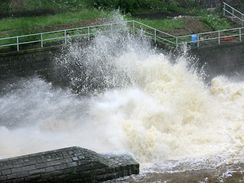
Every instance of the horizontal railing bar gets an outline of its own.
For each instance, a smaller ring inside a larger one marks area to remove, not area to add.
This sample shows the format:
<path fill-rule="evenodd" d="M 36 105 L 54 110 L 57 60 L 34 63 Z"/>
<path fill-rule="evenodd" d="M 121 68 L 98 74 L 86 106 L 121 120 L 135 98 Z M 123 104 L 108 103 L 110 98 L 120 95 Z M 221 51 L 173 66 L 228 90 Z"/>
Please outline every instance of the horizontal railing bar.
<path fill-rule="evenodd" d="M 228 4 L 224 2 L 224 6 L 225 5 L 229 7 L 237 12 L 238 12 L 243 15 L 244 15 L 243 13 L 233 7 Z"/>
<path fill-rule="evenodd" d="M 71 38 L 74 37 L 84 36 L 88 36 L 88 34 L 80 34 L 76 35 L 72 35 L 70 36 Z"/>
<path fill-rule="evenodd" d="M 231 14 L 236 15 L 233 13 L 236 13 L 240 15 L 244 15 L 243 13 L 232 8 L 224 8 L 222 9 L 230 13 Z M 228 11 L 230 10 L 235 10 L 232 12 Z"/>
<path fill-rule="evenodd" d="M 15 46 L 17 45 L 17 43 L 14 43 L 12 44 L 0 45 L 0 47 Z"/>
<path fill-rule="evenodd" d="M 65 31 L 80 30 L 90 28 L 102 27 L 105 26 L 103 27 L 107 26 L 111 26 L 111 24 L 114 25 L 118 25 L 121 23 L 112 23 L 108 24 L 104 24 L 91 26 L 81 27 L 69 29 L 58 30 L 54 31 L 46 32 L 35 33 L 26 35 L 13 36 L 13 37 L 0 38 L 0 40 L 8 39 L 13 38 L 13 39 L 18 37 L 20 38 L 22 37 L 35 36 L 43 34 L 43 35 L 47 34 L 56 33 L 60 33 Z M 128 22 L 132 22 L 130 21 L 125 21 Z"/>
<path fill-rule="evenodd" d="M 220 38 L 220 39 L 223 38 L 235 37 L 239 37 L 239 34 L 236 34 L 232 35 L 224 36 L 209 38 L 199 39 L 198 42 L 202 42 L 210 40 L 216 40 Z M 180 40 L 179 40 L 181 42 L 185 42 Z M 242 35 L 244 35 L 243 33 Z M 192 42 L 191 40 L 190 42 Z"/>
<path fill-rule="evenodd" d="M 224 10 L 234 16 L 234 18 L 236 18 L 242 21 L 244 20 L 244 19 L 241 18 L 237 16 L 231 12 L 228 11 L 228 10 Z M 242 15 L 244 16 L 243 13 Z"/>
<path fill-rule="evenodd" d="M 213 38 L 203 39 L 201 41 L 201 39 L 196 42 L 196 43 L 199 42 L 203 42 L 207 41 L 216 40 L 223 38 L 234 37 L 236 38 L 240 36 L 238 35 L 234 35 L 236 36 L 229 36 L 217 37 Z M 192 41 L 181 41 L 177 44 L 186 43 L 192 43 Z"/>
<path fill-rule="evenodd" d="M 144 33 L 146 33 L 152 36 L 155 34 L 150 33 L 145 31 Z"/>
<path fill-rule="evenodd" d="M 42 43 L 46 41 L 60 40 L 64 40 L 65 42 L 67 32 L 69 34 L 68 38 L 83 36 L 81 37 L 96 35 L 98 31 L 102 28 L 109 28 L 113 25 L 120 25 L 120 23 L 105 23 L 107 24 L 96 25 L 69 29 L 59 30 L 47 32 L 37 33 L 12 37 L 0 38 L 0 41 L 16 39 L 16 42 L 17 43 L 3 45 L 5 44 L 0 45 L 0 47 L 15 46 L 34 43 Z M 155 41 L 162 41 L 166 43 L 166 42 L 174 45 L 179 44 L 183 42 L 191 43 L 191 36 L 193 35 L 189 35 L 175 36 L 152 27 L 140 22 L 132 20 L 133 21 L 126 21 L 126 24 L 131 23 L 133 23 L 134 27 L 133 25 L 134 30 L 143 30 L 143 28 L 145 28 L 144 32 L 146 37 L 150 37 L 151 39 L 155 39 Z M 196 34 L 201 38 L 197 42 L 202 42 L 207 41 L 214 40 L 231 37 L 239 37 L 243 35 L 244 35 L 244 27 L 240 27 L 242 28 L 237 28 L 227 29 L 200 33 Z M 32 36 L 40 36 L 39 40 L 25 41 L 21 42 L 21 38 L 31 37 Z M 222 35 L 217 37 L 217 36 L 211 37 L 215 34 L 218 34 L 219 36 L 220 32 Z M 43 36 L 49 37 L 50 35 L 50 38 L 43 39 Z M 86 30 L 87 28 L 88 33 L 84 33 L 85 28 Z M 76 32 L 75 31 L 82 31 L 82 33 Z M 52 34 L 57 34 L 57 35 L 52 36 Z M 59 34 L 63 34 L 62 36 L 58 35 Z M 232 32 L 234 31 L 238 31 L 238 33 L 236 32 Z M 181 39 L 187 39 L 185 40 L 179 40 Z M 230 34 L 231 35 L 226 35 L 226 34 Z M 175 42 L 178 40 L 178 43 Z M 150 31 L 154 31 L 153 33 Z M 205 37 L 209 36 L 209 38 Z M 173 41 L 170 39 L 174 39 Z M 140 28 L 136 28 L 139 27 L 140 25 Z M 17 42 L 18 39 L 19 42 Z M 136 24 L 137 26 L 134 25 Z M 73 30 L 74 32 L 72 33 Z M 241 42 L 241 37 L 240 40 Z"/>
<path fill-rule="evenodd" d="M 155 30 L 159 32 L 167 35 L 171 37 L 175 37 L 174 38 L 176 37 L 172 35 L 165 32 L 163 32 L 152 27 L 137 21 L 133 21 L 136 23 L 140 25 L 142 25 L 149 28 L 153 30 Z"/>
<path fill-rule="evenodd" d="M 176 43 L 169 40 L 159 37 L 156 38 L 159 39 L 164 40 L 173 44 L 174 44 Z"/>
<path fill-rule="evenodd" d="M 239 14 L 235 14 L 235 10 L 234 12 L 230 11 L 227 9 L 223 9 L 224 11 L 229 13 L 230 14 L 234 16 L 241 15 L 241 16 L 244 15 L 244 14 L 240 13 L 242 12 L 236 12 Z"/>
<path fill-rule="evenodd" d="M 233 37 L 233 36 L 236 37 L 242 35 L 244 35 L 244 34 L 232 34 L 230 35 L 221 35 L 220 38 Z M 203 40 L 217 39 L 220 37 L 208 37 L 210 38 L 206 37 L 200 37 L 199 41 L 200 40 L 202 39 L 200 38 L 205 38 Z M 179 39 L 180 42 L 180 39 L 184 39 L 182 37 L 177 39 Z M 187 38 L 191 39 L 191 37 L 184 37 Z"/>
<path fill-rule="evenodd" d="M 63 39 L 64 41 L 65 37 L 63 35 L 62 37 L 58 37 L 45 39 L 42 41 L 46 41 L 57 40 Z"/>
<path fill-rule="evenodd" d="M 218 32 L 222 33 L 230 31 L 234 31 L 238 30 L 242 29 L 240 30 L 244 29 L 244 28 L 232 28 L 234 29 L 230 29 L 220 30 L 208 32 L 198 33 L 196 34 L 200 36 L 205 35 L 210 35 L 216 33 L 220 33 Z M 190 33 L 189 35 L 178 36 L 178 38 L 189 37 L 191 37 Z"/>
<path fill-rule="evenodd" d="M 23 35 L 17 36 L 15 37 L 23 38 L 24 37 L 37 36 L 41 35 L 43 33 L 35 33 L 33 34 Z"/>
<path fill-rule="evenodd" d="M 0 41 L 10 39 L 17 39 L 18 36 L 13 36 L 15 37 L 10 37 L 0 38 Z"/>
<path fill-rule="evenodd" d="M 38 43 L 42 41 L 40 40 L 36 40 L 34 41 L 24 42 L 20 42 L 17 44 L 21 45 L 34 43 Z"/>
<path fill-rule="evenodd" d="M 157 42 L 160 42 L 164 44 L 169 44 L 175 46 L 176 44 L 172 42 L 167 43 L 169 42 L 164 43 L 166 42 L 158 39 Z"/>

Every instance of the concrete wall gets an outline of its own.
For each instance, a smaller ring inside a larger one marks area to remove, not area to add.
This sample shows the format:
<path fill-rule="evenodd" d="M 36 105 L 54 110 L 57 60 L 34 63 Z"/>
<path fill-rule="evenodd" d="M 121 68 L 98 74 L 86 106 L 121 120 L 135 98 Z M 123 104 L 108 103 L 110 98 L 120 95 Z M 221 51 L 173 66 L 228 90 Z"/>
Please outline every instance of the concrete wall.
<path fill-rule="evenodd" d="M 17 53 L 16 52 L 5 54 L 0 54 L 0 79 L 4 79 L 8 78 L 12 76 L 23 77 L 30 76 L 34 74 L 44 75 L 48 76 L 50 74 L 53 69 L 52 61 L 56 55 L 58 55 L 61 51 L 60 47 L 54 47 L 50 48 L 37 50 L 33 50 L 25 51 Z"/>
<path fill-rule="evenodd" d="M 53 49 L 43 50 L 35 52 L 32 51 L 15 54 L 0 55 L 0 86 L 2 82 L 7 82 L 12 77 L 26 77 L 34 75 L 38 75 L 48 80 L 48 81 L 57 82 L 60 86 L 63 83 L 58 83 L 54 73 L 54 66 L 53 61 L 56 55 L 57 57 L 61 52 L 60 48 L 51 48 Z M 197 58 L 200 66 L 205 65 L 205 70 L 209 77 L 210 78 L 222 74 L 230 76 L 237 75 L 244 75 L 244 44 L 227 45 L 205 48 L 191 50 L 189 53 Z"/>
<path fill-rule="evenodd" d="M 199 63 L 201 66 L 205 65 L 205 69 L 206 73 L 210 76 L 208 77 L 211 78 L 218 75 L 222 75 L 233 76 L 238 77 L 238 76 L 243 78 L 244 74 L 244 45 L 240 44 L 241 45 L 236 45 L 222 46 L 205 48 L 192 50 L 191 53 L 193 55 L 199 59 Z"/>
<path fill-rule="evenodd" d="M 91 183 L 99 182 L 130 175 L 139 173 L 139 164 L 135 161 L 129 156 L 125 155 L 121 156 L 107 155 L 101 155 L 89 150 L 77 147 L 66 148 L 57 150 L 27 155 L 14 158 L 0 160 L 0 183 L 31 183 L 35 182 L 44 183 L 48 182 L 57 183 L 68 183 L 79 182 L 85 183 L 93 182 Z"/>

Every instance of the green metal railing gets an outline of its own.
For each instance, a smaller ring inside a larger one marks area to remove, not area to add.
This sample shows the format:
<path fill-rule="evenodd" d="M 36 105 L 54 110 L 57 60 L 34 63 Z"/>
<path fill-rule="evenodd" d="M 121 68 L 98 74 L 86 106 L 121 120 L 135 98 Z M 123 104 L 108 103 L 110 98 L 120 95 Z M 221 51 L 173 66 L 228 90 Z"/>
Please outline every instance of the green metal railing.
<path fill-rule="evenodd" d="M 244 41 L 244 27 L 239 27 L 241 28 L 226 29 L 217 31 L 198 33 L 197 35 L 198 39 L 196 43 L 196 46 L 199 47 L 214 46 L 228 44 L 239 43 Z M 192 44 L 191 37 L 193 35 L 186 35 L 182 36 L 178 36 L 177 38 L 178 40 L 178 44 L 184 44 L 182 43 Z"/>
<path fill-rule="evenodd" d="M 25 35 L 10 37 L 4 38 L 0 38 L 0 50 L 1 48 L 12 47 L 16 47 L 16 50 L 19 51 L 21 50 L 21 46 L 25 46 L 27 45 L 35 47 L 35 48 L 38 47 L 42 48 L 51 45 L 49 44 L 54 45 L 67 44 L 68 40 L 71 38 L 80 37 L 84 37 L 88 39 L 92 36 L 93 36 L 99 31 L 109 28 L 111 29 L 111 27 L 116 24 L 115 23 L 111 24 L 106 24 L 90 26 L 85 27 L 81 27 L 70 29 L 61 30 L 55 31 L 38 33 Z"/>
<path fill-rule="evenodd" d="M 28 49 L 23 46 L 25 46 L 37 48 L 41 48 L 53 45 L 67 44 L 68 40 L 76 37 L 89 39 L 93 36 L 100 31 L 110 31 L 116 28 L 116 26 L 121 25 L 118 23 L 109 23 L 105 24 L 83 27 L 81 27 L 70 29 L 61 30 L 55 31 L 38 33 L 18 36 L 4 38 L 0 38 L 0 48 L 6 48 L 13 47 L 18 51 Z M 133 21 L 127 21 L 125 22 L 130 29 L 134 33 L 138 33 L 143 30 L 144 34 L 149 37 L 153 37 L 154 41 L 165 43 L 163 44 L 168 44 L 171 46 L 175 46 L 176 37 L 167 33 L 161 31 L 137 21 L 131 20 Z"/>
<path fill-rule="evenodd" d="M 243 28 L 244 24 L 244 13 L 243 13 L 238 10 L 234 8 L 228 4 L 224 2 L 223 5 L 223 15 L 228 17 L 229 16 L 230 16 L 232 20 L 237 20 L 237 22 L 241 24 Z"/>
<path fill-rule="evenodd" d="M 141 33 L 142 35 L 150 38 L 156 43 L 161 43 L 169 46 L 174 48 L 183 45 L 181 44 L 195 45 L 193 46 L 200 47 L 211 46 L 227 44 L 232 43 L 238 43 L 244 41 L 244 27 L 229 29 L 222 30 L 209 32 L 199 33 L 197 35 L 198 39 L 196 43 L 192 44 L 191 37 L 192 39 L 192 35 L 188 35 L 176 36 L 170 34 L 159 30 L 147 25 L 137 21 L 132 20 L 126 22 L 127 25 L 132 33 L 139 34 Z M 85 38 L 89 40 L 92 36 L 96 35 L 100 31 L 111 31 L 121 25 L 118 23 L 108 23 L 106 24 L 89 26 L 55 31 L 38 33 L 4 38 L 0 38 L 0 50 L 3 48 L 11 48 L 17 51 L 24 50 L 32 48 L 42 48 L 50 46 L 57 45 L 67 44 L 70 39 L 75 38 Z"/>
<path fill-rule="evenodd" d="M 168 33 L 164 32 L 152 27 L 137 21 L 132 20 L 133 26 L 133 32 L 135 31 L 144 33 L 145 35 L 145 36 L 149 37 L 155 41 L 153 42 L 158 42 L 169 45 L 170 46 L 175 47 L 177 43 L 177 37 Z"/>

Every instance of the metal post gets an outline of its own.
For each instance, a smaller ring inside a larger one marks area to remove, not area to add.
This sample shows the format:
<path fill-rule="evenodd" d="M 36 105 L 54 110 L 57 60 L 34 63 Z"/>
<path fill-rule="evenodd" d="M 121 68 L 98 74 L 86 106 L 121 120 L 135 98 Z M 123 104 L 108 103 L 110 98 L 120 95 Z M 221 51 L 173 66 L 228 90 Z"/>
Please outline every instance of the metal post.
<path fill-rule="evenodd" d="M 224 2 L 223 12 L 223 16 L 226 16 L 225 11 L 226 6 Z"/>
<path fill-rule="evenodd" d="M 176 49 L 178 46 L 178 37 L 176 37 Z"/>
<path fill-rule="evenodd" d="M 90 40 L 90 27 L 88 27 L 88 40 Z"/>
<path fill-rule="evenodd" d="M 41 33 L 41 48 L 43 48 L 43 33 Z"/>
<path fill-rule="evenodd" d="M 218 44 L 219 46 L 221 42 L 220 37 L 220 31 L 218 31 Z"/>
<path fill-rule="evenodd" d="M 134 35 L 135 33 L 135 21 L 133 19 L 133 24 L 132 27 L 133 25 L 132 29 Z"/>
<path fill-rule="evenodd" d="M 157 31 L 158 30 L 154 29 L 154 40 L 155 44 L 157 40 Z"/>
<path fill-rule="evenodd" d="M 17 50 L 19 53 L 19 37 L 17 35 Z"/>
<path fill-rule="evenodd" d="M 242 13 L 242 28 L 244 25 L 244 17 Z"/>
<path fill-rule="evenodd" d="M 110 27 L 112 33 L 113 31 L 113 24 L 111 22 Z"/>
<path fill-rule="evenodd" d="M 197 46 L 199 49 L 200 45 L 200 35 L 198 33 L 197 38 Z"/>
<path fill-rule="evenodd" d="M 232 22 L 234 18 L 234 9 L 232 7 Z"/>
<path fill-rule="evenodd" d="M 242 40 L 242 32 L 240 27 L 239 32 L 239 39 L 241 43 Z"/>
<path fill-rule="evenodd" d="M 64 39 L 66 45 L 67 43 L 67 30 L 64 31 L 64 35 L 65 41 Z"/>

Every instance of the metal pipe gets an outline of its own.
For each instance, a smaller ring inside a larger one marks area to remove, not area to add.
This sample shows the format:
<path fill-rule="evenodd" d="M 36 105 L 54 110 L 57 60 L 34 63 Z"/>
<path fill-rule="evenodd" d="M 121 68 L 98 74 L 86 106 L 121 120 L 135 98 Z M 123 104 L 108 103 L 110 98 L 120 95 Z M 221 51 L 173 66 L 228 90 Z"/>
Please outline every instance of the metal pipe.
<path fill-rule="evenodd" d="M 226 9 L 225 4 L 224 2 L 223 11 L 223 16 L 226 16 L 225 11 L 225 7 Z"/>
<path fill-rule="evenodd" d="M 41 32 L 41 48 L 43 48 L 43 34 Z"/>
<path fill-rule="evenodd" d="M 90 27 L 88 27 L 88 40 L 90 40 Z"/>
<path fill-rule="evenodd" d="M 154 41 L 156 44 L 157 40 L 157 31 L 158 30 L 154 29 Z"/>
<path fill-rule="evenodd" d="M 220 34 L 220 30 L 218 33 L 218 45 L 222 44 L 221 43 L 221 38 L 220 40 L 221 35 Z"/>
<path fill-rule="evenodd" d="M 65 46 L 67 43 L 67 30 L 64 31 L 64 35 L 65 41 L 64 39 L 65 42 Z"/>
<path fill-rule="evenodd" d="M 240 27 L 239 32 L 239 39 L 241 43 L 242 40 L 242 31 Z"/>
<path fill-rule="evenodd" d="M 19 50 L 19 36 L 15 37 L 17 38 L 17 50 L 19 53 L 20 48 Z"/>
<path fill-rule="evenodd" d="M 132 29 L 134 35 L 135 32 L 135 22 L 133 19 L 132 27 L 133 25 Z"/>

